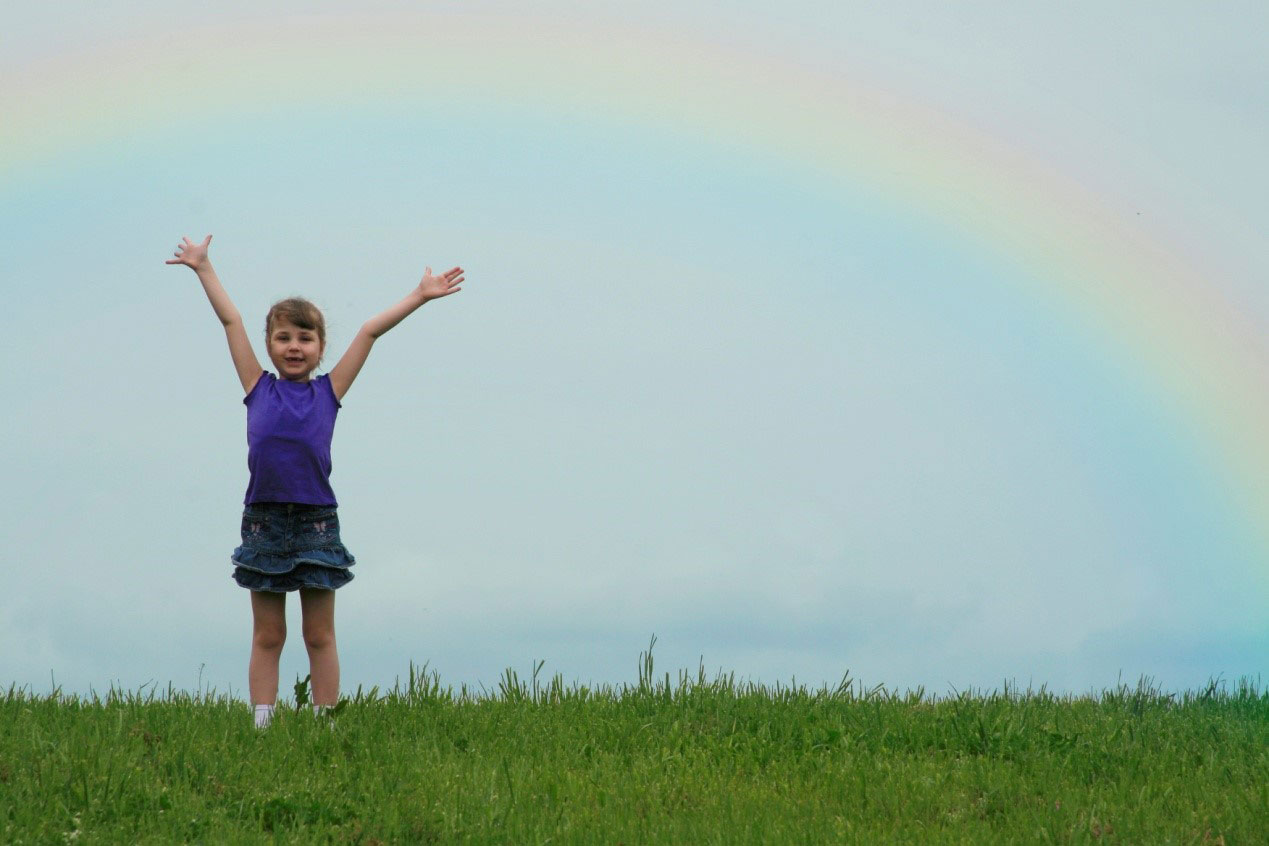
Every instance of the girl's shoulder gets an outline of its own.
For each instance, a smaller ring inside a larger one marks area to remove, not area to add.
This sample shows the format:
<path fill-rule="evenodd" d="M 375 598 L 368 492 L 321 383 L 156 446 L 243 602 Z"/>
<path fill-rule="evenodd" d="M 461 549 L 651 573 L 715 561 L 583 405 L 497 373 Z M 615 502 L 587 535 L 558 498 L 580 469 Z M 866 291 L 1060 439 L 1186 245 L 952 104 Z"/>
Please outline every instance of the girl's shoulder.
<path fill-rule="evenodd" d="M 271 383 L 276 381 L 276 376 L 272 373 L 266 370 L 262 370 L 258 376 L 255 382 L 247 392 L 243 398 L 244 404 L 248 403 L 253 396 L 264 390 L 266 390 Z"/>
<path fill-rule="evenodd" d="M 318 392 L 326 394 L 333 400 L 337 408 L 342 408 L 342 403 L 335 394 L 333 385 L 330 379 L 329 372 L 313 378 L 314 387 Z"/>

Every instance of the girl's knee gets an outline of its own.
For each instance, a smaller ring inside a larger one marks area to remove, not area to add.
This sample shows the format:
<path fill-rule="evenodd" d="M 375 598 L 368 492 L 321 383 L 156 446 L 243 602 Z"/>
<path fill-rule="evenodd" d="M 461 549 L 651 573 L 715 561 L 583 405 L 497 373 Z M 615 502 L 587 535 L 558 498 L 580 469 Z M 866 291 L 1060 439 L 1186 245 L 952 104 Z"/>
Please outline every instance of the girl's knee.
<path fill-rule="evenodd" d="M 257 627 L 253 634 L 253 646 L 257 649 L 264 651 L 280 651 L 283 647 L 286 637 L 286 627 L 279 628 L 273 627 Z"/>
<path fill-rule="evenodd" d="M 303 634 L 306 647 L 310 650 L 321 650 L 333 648 L 335 641 L 334 627 L 310 626 L 305 625 Z"/>

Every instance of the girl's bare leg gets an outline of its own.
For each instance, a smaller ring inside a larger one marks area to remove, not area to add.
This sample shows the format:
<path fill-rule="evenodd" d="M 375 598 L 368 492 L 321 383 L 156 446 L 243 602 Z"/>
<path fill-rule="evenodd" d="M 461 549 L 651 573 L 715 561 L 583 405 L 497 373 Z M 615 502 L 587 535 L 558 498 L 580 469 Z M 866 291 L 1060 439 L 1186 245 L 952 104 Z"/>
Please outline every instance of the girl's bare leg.
<path fill-rule="evenodd" d="M 339 690 L 339 665 L 336 647 L 334 623 L 335 591 L 329 590 L 300 588 L 300 595 L 303 618 L 303 634 L 310 661 L 312 700 L 315 705 L 333 705 L 337 703 Z"/>
<path fill-rule="evenodd" d="M 280 654 L 286 637 L 285 604 L 285 594 L 256 591 L 251 591 L 253 618 L 253 635 L 249 671 L 249 687 L 252 704 L 274 704 L 277 697 Z"/>

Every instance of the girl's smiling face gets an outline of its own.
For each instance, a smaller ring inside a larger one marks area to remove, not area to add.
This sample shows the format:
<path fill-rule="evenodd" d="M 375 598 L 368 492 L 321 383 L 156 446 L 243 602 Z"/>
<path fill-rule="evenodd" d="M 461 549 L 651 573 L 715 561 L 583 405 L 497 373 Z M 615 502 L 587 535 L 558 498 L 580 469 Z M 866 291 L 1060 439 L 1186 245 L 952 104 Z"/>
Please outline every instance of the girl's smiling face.
<path fill-rule="evenodd" d="M 269 338 L 268 350 L 270 358 L 277 370 L 280 377 L 292 381 L 308 381 L 312 372 L 319 365 L 325 345 L 320 341 L 316 331 L 297 326 L 284 317 L 279 315 L 274 321 Z"/>

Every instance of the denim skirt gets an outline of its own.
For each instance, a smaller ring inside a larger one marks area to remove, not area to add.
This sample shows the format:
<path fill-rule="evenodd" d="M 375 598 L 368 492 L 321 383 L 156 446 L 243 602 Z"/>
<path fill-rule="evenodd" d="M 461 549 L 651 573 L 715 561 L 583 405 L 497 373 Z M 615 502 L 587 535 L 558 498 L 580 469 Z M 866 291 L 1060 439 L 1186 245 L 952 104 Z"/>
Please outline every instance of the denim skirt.
<path fill-rule="evenodd" d="M 244 508 L 241 529 L 242 544 L 232 553 L 233 576 L 239 585 L 254 591 L 287 592 L 302 588 L 337 589 L 352 580 L 353 574 L 348 570 L 356 561 L 341 542 L 336 507 L 290 503 L 252 503 Z"/>

